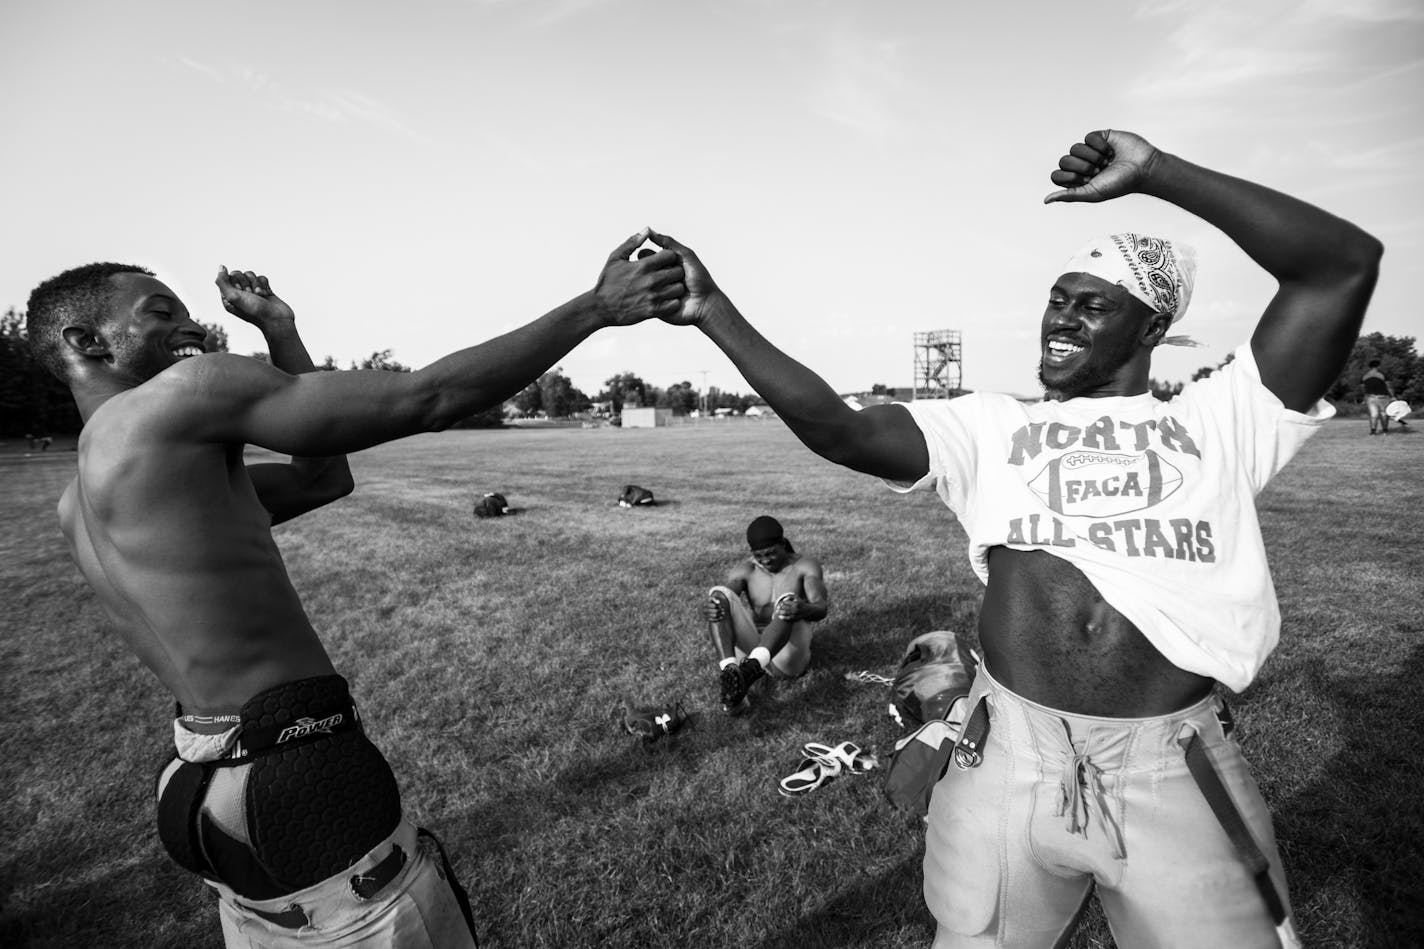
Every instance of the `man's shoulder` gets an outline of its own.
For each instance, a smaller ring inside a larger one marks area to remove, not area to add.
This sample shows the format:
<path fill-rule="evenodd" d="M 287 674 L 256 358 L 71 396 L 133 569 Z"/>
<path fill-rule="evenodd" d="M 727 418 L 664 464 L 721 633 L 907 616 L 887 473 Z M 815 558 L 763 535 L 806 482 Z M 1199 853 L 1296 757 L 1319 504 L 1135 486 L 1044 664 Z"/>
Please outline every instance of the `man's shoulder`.
<path fill-rule="evenodd" d="M 752 574 L 755 570 L 756 566 L 754 560 L 746 558 L 736 562 L 729 570 L 729 577 L 739 578 L 744 579 Z"/>
<path fill-rule="evenodd" d="M 214 353 L 185 359 L 166 368 L 141 384 L 116 397 L 111 402 L 122 399 L 125 412 L 152 410 L 156 404 L 164 403 L 176 397 L 190 398 L 217 395 L 228 389 L 241 385 L 252 375 L 254 366 L 261 365 L 251 358 L 228 353 Z"/>
<path fill-rule="evenodd" d="M 817 558 L 811 555 L 802 553 L 798 555 L 798 559 L 796 562 L 796 569 L 803 574 L 812 573 L 819 573 L 822 569 L 821 561 Z"/>
<path fill-rule="evenodd" d="M 946 399 L 926 399 L 904 404 L 921 429 L 967 430 L 972 433 L 986 427 L 992 428 L 1007 424 L 1015 424 L 1029 417 L 1042 400 L 1025 400 L 1007 393 L 989 392 L 974 392 Z"/>
<path fill-rule="evenodd" d="M 270 375 L 275 369 L 263 361 L 234 353 L 218 352 L 188 358 L 177 363 L 155 376 L 150 382 L 162 382 L 175 386 L 190 386 L 233 385 L 245 383 L 249 380 Z"/>
<path fill-rule="evenodd" d="M 947 398 L 918 399 L 908 402 L 894 403 L 914 412 L 964 412 L 986 407 L 997 408 L 1019 406 L 1025 404 L 1024 400 L 1011 394 L 998 392 L 971 392 Z"/>
<path fill-rule="evenodd" d="M 143 393 L 146 402 L 164 404 L 166 410 L 182 411 L 185 407 L 199 413 L 237 406 L 270 390 L 274 378 L 282 378 L 284 374 L 259 360 L 231 353 L 213 353 L 184 360 L 166 369 L 133 391 Z"/>
<path fill-rule="evenodd" d="M 130 449 L 138 449 L 141 442 L 203 440 L 197 437 L 203 419 L 234 410 L 261 386 L 253 377 L 254 369 L 259 376 L 266 367 L 256 360 L 234 354 L 216 353 L 187 359 L 167 368 L 134 388 L 113 396 L 97 409 L 85 425 L 85 437 L 80 442 L 81 458 L 86 452 L 86 441 L 106 453 L 114 451 L 116 441 L 127 442 Z"/>

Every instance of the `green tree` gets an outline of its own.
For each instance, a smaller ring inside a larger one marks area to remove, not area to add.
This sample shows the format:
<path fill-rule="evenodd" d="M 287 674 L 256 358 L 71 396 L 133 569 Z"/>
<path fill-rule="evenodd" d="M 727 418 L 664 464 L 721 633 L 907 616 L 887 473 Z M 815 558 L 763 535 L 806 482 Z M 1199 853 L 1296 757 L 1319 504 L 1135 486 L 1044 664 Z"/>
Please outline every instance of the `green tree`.
<path fill-rule="evenodd" d="M 1379 368 L 1390 384 L 1397 397 L 1413 404 L 1424 400 L 1424 361 L 1416 351 L 1414 337 L 1396 337 L 1376 332 L 1358 337 L 1342 372 L 1326 395 L 1332 402 L 1363 402 L 1362 377 L 1372 359 L 1379 359 L 1381 364 Z"/>
<path fill-rule="evenodd" d="M 463 419 L 450 427 L 458 429 L 472 429 L 499 428 L 504 426 L 503 404 L 488 408 L 481 412 L 476 413 Z"/>
<path fill-rule="evenodd" d="M 694 389 L 689 381 L 684 380 L 669 387 L 660 394 L 658 405 L 672 410 L 675 415 L 687 415 L 699 406 L 699 393 Z"/>
<path fill-rule="evenodd" d="M 229 351 L 229 339 L 226 331 L 221 325 L 197 321 L 199 325 L 208 333 L 204 343 L 204 349 L 209 353 Z"/>
<path fill-rule="evenodd" d="M 1191 381 L 1197 381 L 1201 379 L 1206 378 L 1218 370 L 1224 367 L 1233 361 L 1235 357 L 1234 351 L 1227 355 L 1223 361 L 1214 366 L 1201 367 L 1191 376 Z"/>
<path fill-rule="evenodd" d="M 1149 387 L 1151 394 L 1156 398 L 1163 401 L 1169 401 L 1181 392 L 1184 387 L 1183 382 L 1170 383 L 1149 378 Z"/>
<path fill-rule="evenodd" d="M 0 318 L 0 436 L 75 434 L 82 428 L 82 421 L 67 386 L 37 363 L 33 356 L 28 338 L 25 315 L 12 306 Z"/>
<path fill-rule="evenodd" d="M 543 409 L 543 394 L 537 380 L 530 383 L 512 398 L 512 402 L 517 410 L 525 416 L 531 416 Z"/>
<path fill-rule="evenodd" d="M 575 412 L 584 411 L 592 404 L 590 398 L 575 386 L 563 372 L 561 367 L 556 367 L 542 374 L 512 398 L 512 403 L 522 414 L 531 415 L 541 411 L 551 418 L 566 418 Z"/>
<path fill-rule="evenodd" d="M 391 348 L 372 353 L 372 354 L 359 362 L 352 365 L 352 369 L 359 370 L 377 370 L 403 372 L 411 372 L 411 368 L 393 359 Z"/>
<path fill-rule="evenodd" d="M 622 412 L 625 402 L 643 406 L 655 404 L 649 397 L 648 387 L 644 381 L 634 373 L 625 371 L 604 381 L 605 389 L 598 394 L 598 401 L 613 401 L 613 414 L 617 415 Z"/>
<path fill-rule="evenodd" d="M 540 401 L 543 409 L 551 418 L 565 418 L 576 412 L 586 410 L 592 402 L 587 395 L 573 385 L 572 381 L 564 374 L 560 366 L 541 374 L 536 383 L 540 393 Z"/>
<path fill-rule="evenodd" d="M 707 407 L 710 414 L 718 409 L 729 408 L 739 413 L 744 413 L 750 405 L 755 404 L 752 398 L 744 394 L 723 391 L 711 386 L 708 393 Z"/>

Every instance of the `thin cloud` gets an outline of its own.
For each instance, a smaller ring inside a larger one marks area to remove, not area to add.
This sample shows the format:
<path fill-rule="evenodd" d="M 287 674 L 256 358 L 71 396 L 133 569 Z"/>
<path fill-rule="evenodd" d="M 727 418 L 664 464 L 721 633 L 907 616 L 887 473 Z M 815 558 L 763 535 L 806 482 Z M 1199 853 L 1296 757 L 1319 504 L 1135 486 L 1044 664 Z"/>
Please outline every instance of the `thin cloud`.
<path fill-rule="evenodd" d="M 216 68 L 181 55 L 174 58 L 178 63 L 203 75 L 216 83 L 223 84 L 225 80 L 221 73 Z"/>
<path fill-rule="evenodd" d="M 1424 135 L 1417 135 L 1413 138 L 1369 148 L 1338 149 L 1317 145 L 1313 147 L 1321 161 L 1338 170 L 1370 174 L 1408 171 L 1417 175 L 1424 149 Z"/>
<path fill-rule="evenodd" d="M 1415 59 L 1384 70 L 1369 73 L 1345 85 L 1341 89 L 1352 90 L 1364 85 L 1386 83 L 1394 83 L 1402 77 L 1410 73 L 1418 72 L 1424 65 L 1424 59 Z M 1418 78 L 1411 80 L 1406 78 L 1400 85 L 1419 82 Z M 1417 88 L 1417 84 L 1409 87 Z"/>
<path fill-rule="evenodd" d="M 266 106 L 283 112 L 307 115 L 335 124 L 354 123 L 367 125 L 384 133 L 427 145 L 435 143 L 433 139 L 407 125 L 389 108 L 377 100 L 355 91 L 325 91 L 304 95 L 290 93 L 271 75 L 247 64 L 222 69 L 181 55 L 170 58 L 173 62 L 203 75 L 221 85 L 236 85 L 257 95 Z"/>
<path fill-rule="evenodd" d="M 387 108 L 376 100 L 356 92 L 346 91 L 342 92 L 325 92 L 310 101 L 286 100 L 284 107 L 300 111 L 309 111 L 336 122 L 350 121 L 368 125 L 386 133 L 412 140 L 421 144 L 433 144 L 433 140 L 403 123 Z"/>
<path fill-rule="evenodd" d="M 1337 0 L 1306 0 L 1301 6 L 1301 13 L 1323 20 L 1353 20 L 1371 24 L 1424 23 L 1424 7 L 1415 0 L 1352 0 L 1343 4 Z"/>
<path fill-rule="evenodd" d="M 550 4 L 546 11 L 532 21 L 535 27 L 548 27 L 578 16 L 590 10 L 617 2 L 619 0 L 561 0 Z"/>
<path fill-rule="evenodd" d="M 833 28 L 823 41 L 823 70 L 811 95 L 810 109 L 813 113 L 859 132 L 880 136 L 890 135 L 900 130 L 904 125 L 896 113 L 898 103 L 910 101 L 915 89 L 904 68 L 905 41 L 893 38 L 866 39 L 853 24 L 842 22 Z"/>
<path fill-rule="evenodd" d="M 1261 307 L 1260 302 L 1250 303 L 1233 299 L 1216 298 L 1204 301 L 1192 301 L 1182 319 L 1182 327 L 1180 331 L 1189 334 L 1194 327 L 1214 327 L 1251 326 L 1260 317 Z"/>
<path fill-rule="evenodd" d="M 1169 74 L 1134 86 L 1126 91 L 1129 98 L 1146 102 L 1172 100 L 1212 98 L 1241 88 L 1298 77 L 1316 76 L 1331 65 L 1331 56 L 1315 51 L 1266 50 L 1258 48 L 1217 48 L 1184 50 L 1182 61 L 1171 69 Z"/>
<path fill-rule="evenodd" d="M 1424 8 L 1409 0 L 1353 0 L 1345 5 L 1332 0 L 1242 4 L 1234 0 L 1166 0 L 1137 11 L 1136 18 L 1162 24 L 1164 50 L 1156 75 L 1125 90 L 1128 97 L 1140 102 L 1178 104 L 1227 99 L 1244 94 L 1293 94 L 1314 88 L 1322 93 L 1337 92 L 1341 86 L 1410 67 L 1380 60 L 1376 44 L 1370 40 L 1382 30 L 1393 30 L 1424 22 Z"/>

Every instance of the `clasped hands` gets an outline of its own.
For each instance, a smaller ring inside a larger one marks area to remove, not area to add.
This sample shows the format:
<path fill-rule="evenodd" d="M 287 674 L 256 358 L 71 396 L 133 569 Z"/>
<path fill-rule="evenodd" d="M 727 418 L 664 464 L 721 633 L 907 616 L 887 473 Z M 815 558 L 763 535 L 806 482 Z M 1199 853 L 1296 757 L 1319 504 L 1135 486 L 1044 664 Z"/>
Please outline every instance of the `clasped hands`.
<path fill-rule="evenodd" d="M 608 325 L 626 326 L 654 318 L 676 325 L 698 325 L 705 319 L 720 292 L 696 254 L 670 236 L 645 228 L 623 241 L 610 253 L 593 291 L 603 306 Z M 643 249 L 633 259 L 634 251 L 646 242 L 654 244 L 659 250 Z"/>

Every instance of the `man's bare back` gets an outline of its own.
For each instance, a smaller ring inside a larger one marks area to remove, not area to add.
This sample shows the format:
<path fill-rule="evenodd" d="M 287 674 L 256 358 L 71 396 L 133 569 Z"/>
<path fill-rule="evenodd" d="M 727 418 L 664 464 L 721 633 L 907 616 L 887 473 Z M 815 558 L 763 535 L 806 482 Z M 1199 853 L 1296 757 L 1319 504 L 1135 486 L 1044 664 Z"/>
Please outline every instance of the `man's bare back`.
<path fill-rule="evenodd" d="M 195 442 L 165 428 L 164 402 L 178 394 L 176 380 L 160 378 L 106 401 L 86 426 L 78 444 L 78 474 L 59 500 L 60 520 L 74 558 L 120 635 L 190 713 L 234 713 L 250 696 L 279 683 L 335 671 L 297 597 L 271 533 L 271 516 L 258 498 L 243 461 L 241 445 Z"/>
<path fill-rule="evenodd" d="M 296 331 L 294 313 L 259 274 L 222 270 L 216 280 L 225 309 L 260 329 L 271 363 L 206 350 L 206 334 L 174 292 L 145 268 L 104 262 L 75 268 L 44 282 L 31 294 L 27 325 L 38 360 L 69 385 L 84 424 L 78 447 L 78 472 L 57 506 L 73 558 L 119 634 L 184 707 L 173 728 L 174 754 L 154 782 L 159 839 L 178 865 L 202 877 L 217 890 L 228 944 L 301 940 L 314 918 L 349 943 L 452 949 L 476 944 L 469 903 L 440 847 L 440 861 L 418 843 L 417 828 L 404 814 L 394 773 L 365 732 L 347 681 L 335 672 L 289 579 L 270 528 L 347 495 L 354 487 L 345 454 L 419 432 L 437 431 L 511 396 L 593 332 L 605 326 L 629 325 L 672 312 L 683 293 L 680 264 L 672 251 L 629 260 L 646 231 L 627 238 L 608 255 L 594 287 L 528 324 L 410 372 L 317 372 Z M 244 463 L 248 443 L 291 456 L 289 463 Z"/>

